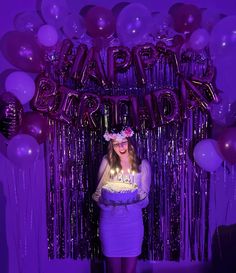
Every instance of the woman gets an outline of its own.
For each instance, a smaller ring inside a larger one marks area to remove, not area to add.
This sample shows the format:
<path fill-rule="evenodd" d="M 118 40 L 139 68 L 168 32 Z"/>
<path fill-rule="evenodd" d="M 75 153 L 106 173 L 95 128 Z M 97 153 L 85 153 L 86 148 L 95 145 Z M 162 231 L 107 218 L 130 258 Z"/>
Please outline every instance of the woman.
<path fill-rule="evenodd" d="M 147 160 L 140 161 L 137 157 L 134 147 L 131 143 L 130 138 L 133 134 L 132 128 L 123 128 L 118 126 L 110 132 L 106 132 L 104 136 L 108 142 L 109 140 L 108 153 L 103 159 L 100 166 L 98 175 L 99 183 L 95 195 L 100 196 L 102 186 L 112 179 L 110 177 L 111 170 L 119 170 L 119 174 L 111 176 L 115 181 L 120 173 L 122 173 L 122 177 L 131 177 L 131 182 L 137 184 L 140 192 L 144 193 L 145 198 L 136 203 L 126 205 L 114 206 L 110 205 L 108 206 L 98 202 L 100 209 L 99 233 L 102 246 L 103 253 L 106 257 L 107 273 L 136 273 L 136 268 L 137 258 L 141 252 L 144 230 L 142 216 L 142 208 L 146 207 L 148 203 L 148 196 L 151 178 L 151 173 L 150 166 Z"/>

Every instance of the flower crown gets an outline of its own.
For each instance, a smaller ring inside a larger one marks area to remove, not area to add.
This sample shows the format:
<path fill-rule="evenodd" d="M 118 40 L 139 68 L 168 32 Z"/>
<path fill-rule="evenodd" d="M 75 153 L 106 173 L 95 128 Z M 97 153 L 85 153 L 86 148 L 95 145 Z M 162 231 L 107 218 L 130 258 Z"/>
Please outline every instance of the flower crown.
<path fill-rule="evenodd" d="M 109 133 L 107 130 L 103 136 L 104 137 L 106 141 L 115 140 L 120 141 L 128 137 L 132 137 L 134 133 L 132 129 L 130 127 L 126 127 L 123 129 L 118 133 L 113 132 Z"/>

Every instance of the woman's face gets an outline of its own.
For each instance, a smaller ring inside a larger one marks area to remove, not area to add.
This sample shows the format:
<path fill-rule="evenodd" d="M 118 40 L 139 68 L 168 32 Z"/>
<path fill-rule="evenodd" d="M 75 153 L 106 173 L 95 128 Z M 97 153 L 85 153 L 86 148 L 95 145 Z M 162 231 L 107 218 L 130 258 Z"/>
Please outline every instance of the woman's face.
<path fill-rule="evenodd" d="M 128 155 L 128 141 L 126 137 L 125 139 L 119 140 L 120 141 L 114 140 L 112 141 L 112 145 L 114 150 L 119 157 L 124 157 Z"/>

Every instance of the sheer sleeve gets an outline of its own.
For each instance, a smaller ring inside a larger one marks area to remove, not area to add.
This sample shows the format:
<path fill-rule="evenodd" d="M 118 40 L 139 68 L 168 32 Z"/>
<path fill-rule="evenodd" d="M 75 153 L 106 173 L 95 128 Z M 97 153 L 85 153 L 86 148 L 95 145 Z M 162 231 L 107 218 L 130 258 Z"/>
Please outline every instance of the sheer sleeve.
<path fill-rule="evenodd" d="M 141 167 L 141 182 L 139 187 L 140 188 L 138 189 L 147 194 L 147 197 L 143 200 L 135 204 L 128 205 L 128 207 L 144 208 L 148 205 L 149 201 L 148 195 L 150 190 L 151 180 L 151 168 L 149 162 L 146 160 L 142 160 Z"/>
<path fill-rule="evenodd" d="M 151 168 L 149 162 L 147 160 L 143 160 L 142 162 L 141 169 L 141 190 L 148 194 L 150 190 L 151 178 Z"/>
<path fill-rule="evenodd" d="M 100 165 L 98 173 L 98 184 L 95 192 L 93 195 L 95 201 L 97 201 L 97 204 L 101 209 L 106 210 L 112 210 L 113 208 L 113 206 L 106 205 L 99 202 L 99 199 L 101 195 L 101 189 L 104 184 L 108 181 L 110 171 L 110 167 L 108 163 L 107 157 L 105 156 L 104 156 Z"/>
<path fill-rule="evenodd" d="M 109 173 L 110 169 L 107 158 L 108 157 L 104 156 L 101 162 L 98 173 L 97 178 L 97 185 L 96 190 L 93 196 L 96 195 L 97 197 L 100 196 L 102 187 L 109 178 Z"/>
<path fill-rule="evenodd" d="M 104 183 L 105 175 L 106 168 L 108 167 L 108 161 L 106 157 L 107 156 L 104 156 L 100 165 L 98 173 L 98 186 L 101 182 L 102 184 Z"/>

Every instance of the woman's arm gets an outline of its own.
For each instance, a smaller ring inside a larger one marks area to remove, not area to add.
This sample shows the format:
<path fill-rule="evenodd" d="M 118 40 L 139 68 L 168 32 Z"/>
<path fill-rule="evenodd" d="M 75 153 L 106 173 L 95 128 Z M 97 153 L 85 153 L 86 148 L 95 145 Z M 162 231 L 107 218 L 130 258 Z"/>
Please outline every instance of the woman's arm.
<path fill-rule="evenodd" d="M 149 202 L 148 193 L 149 195 L 151 180 L 151 168 L 149 162 L 146 160 L 142 160 L 141 169 L 141 183 L 139 189 L 139 191 L 144 192 L 142 193 L 146 194 L 146 198 L 143 200 L 139 202 L 134 204 L 128 205 L 128 208 L 134 207 L 139 208 L 143 208 L 147 207 L 147 206 Z"/>
<path fill-rule="evenodd" d="M 106 205 L 99 202 L 99 199 L 101 195 L 101 189 L 102 187 L 108 179 L 109 177 L 109 169 L 110 169 L 108 164 L 108 160 L 107 160 L 106 156 L 104 156 L 100 165 L 98 173 L 98 183 L 97 188 L 94 194 L 94 198 L 97 202 L 98 206 L 103 210 L 111 210 L 115 207 L 107 205 Z"/>
<path fill-rule="evenodd" d="M 146 193 L 148 194 L 150 190 L 151 178 L 151 167 L 148 161 L 147 160 L 143 160 L 142 162 L 141 169 L 141 190 Z"/>

